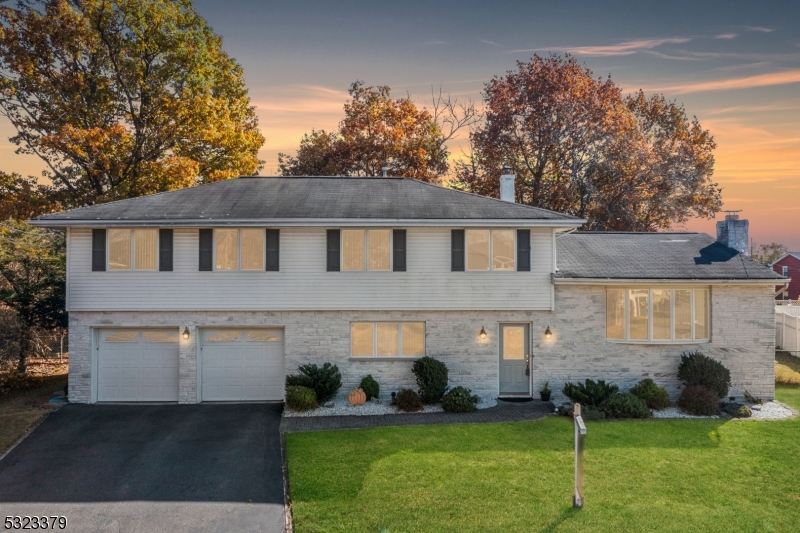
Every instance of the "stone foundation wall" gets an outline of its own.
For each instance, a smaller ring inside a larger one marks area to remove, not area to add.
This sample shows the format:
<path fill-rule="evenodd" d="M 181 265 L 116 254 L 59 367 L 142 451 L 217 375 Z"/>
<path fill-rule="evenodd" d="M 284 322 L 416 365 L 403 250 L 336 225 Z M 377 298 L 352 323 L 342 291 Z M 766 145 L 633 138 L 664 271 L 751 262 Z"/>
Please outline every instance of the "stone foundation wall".
<path fill-rule="evenodd" d="M 179 398 L 181 403 L 195 403 L 197 399 L 197 327 L 283 327 L 285 332 L 286 373 L 294 373 L 300 364 L 332 362 L 338 365 L 343 377 L 342 396 L 357 386 L 364 375 L 371 373 L 380 384 L 383 396 L 404 387 L 415 388 L 410 360 L 350 360 L 350 323 L 354 321 L 426 321 L 426 354 L 441 360 L 448 365 L 451 386 L 463 385 L 482 395 L 496 395 L 498 391 L 498 329 L 501 322 L 531 323 L 531 377 L 534 395 L 547 380 L 557 402 L 562 399 L 560 392 L 565 382 L 589 378 L 610 380 L 625 390 L 643 378 L 650 377 L 667 389 L 674 400 L 680 391 L 676 376 L 680 354 L 685 350 L 697 349 L 721 361 L 731 370 L 733 385 L 731 393 L 739 397 L 746 388 L 751 394 L 768 399 L 774 398 L 774 298 L 771 287 L 715 286 L 711 290 L 712 342 L 696 345 L 646 345 L 612 343 L 605 340 L 605 288 L 601 286 L 572 286 L 558 285 L 555 292 L 556 312 L 538 311 L 463 311 L 405 312 L 371 311 L 353 312 L 70 312 L 70 343 L 69 394 L 71 402 L 86 403 L 91 402 L 91 367 L 92 329 L 107 327 L 162 327 L 189 328 L 190 340 L 180 339 Z M 549 341 L 543 337 L 548 325 L 554 334 Z M 488 337 L 484 341 L 477 337 L 483 326 Z"/>

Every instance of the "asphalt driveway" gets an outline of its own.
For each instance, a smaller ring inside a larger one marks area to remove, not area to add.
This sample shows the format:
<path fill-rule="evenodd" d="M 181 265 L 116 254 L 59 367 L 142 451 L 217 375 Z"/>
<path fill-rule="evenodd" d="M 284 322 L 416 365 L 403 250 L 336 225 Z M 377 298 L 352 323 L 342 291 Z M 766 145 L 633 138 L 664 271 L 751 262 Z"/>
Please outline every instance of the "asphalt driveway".
<path fill-rule="evenodd" d="M 281 404 L 217 404 L 213 405 L 68 405 L 49 415 L 41 425 L 0 462 L 0 518 L 10 515 L 66 516 L 69 531 L 137 532 L 144 531 L 284 531 L 284 508 L 279 431 Z"/>

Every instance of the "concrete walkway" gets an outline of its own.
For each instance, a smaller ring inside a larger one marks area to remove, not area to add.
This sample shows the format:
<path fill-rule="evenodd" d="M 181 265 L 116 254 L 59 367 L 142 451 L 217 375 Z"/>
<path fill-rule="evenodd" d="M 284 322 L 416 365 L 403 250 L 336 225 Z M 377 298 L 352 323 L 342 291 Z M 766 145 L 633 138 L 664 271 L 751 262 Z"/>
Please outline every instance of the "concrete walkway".
<path fill-rule="evenodd" d="M 468 413 L 449 413 L 445 412 L 431 413 L 399 414 L 354 416 L 283 417 L 280 424 L 280 431 L 285 433 L 328 430 L 363 428 L 385 426 L 496 422 L 522 421 L 539 419 L 554 411 L 553 403 L 536 400 L 528 402 L 506 402 L 499 399 L 497 406 Z"/>

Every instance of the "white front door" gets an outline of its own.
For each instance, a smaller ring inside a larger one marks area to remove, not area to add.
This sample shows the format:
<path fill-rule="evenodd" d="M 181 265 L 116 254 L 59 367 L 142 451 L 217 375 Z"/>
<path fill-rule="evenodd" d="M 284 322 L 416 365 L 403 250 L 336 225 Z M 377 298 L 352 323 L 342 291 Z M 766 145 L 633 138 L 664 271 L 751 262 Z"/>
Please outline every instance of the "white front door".
<path fill-rule="evenodd" d="M 203 329 L 200 366 L 201 382 L 201 401 L 281 401 L 284 397 L 284 337 L 282 329 L 238 329 Z"/>
<path fill-rule="evenodd" d="M 529 332 L 529 324 L 500 324 L 499 382 L 499 394 L 529 395 L 529 347 L 530 343 Z"/>
<path fill-rule="evenodd" d="M 143 401 L 173 402 L 178 400 L 178 382 L 179 378 L 178 365 L 178 329 L 102 329 L 98 331 L 97 401 L 116 401 L 120 402 Z"/>

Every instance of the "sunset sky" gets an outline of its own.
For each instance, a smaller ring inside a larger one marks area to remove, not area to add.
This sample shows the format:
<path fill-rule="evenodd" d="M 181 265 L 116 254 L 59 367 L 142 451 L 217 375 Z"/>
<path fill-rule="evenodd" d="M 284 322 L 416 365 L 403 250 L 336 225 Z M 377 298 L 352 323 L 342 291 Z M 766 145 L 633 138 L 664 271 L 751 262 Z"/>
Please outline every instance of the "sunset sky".
<path fill-rule="evenodd" d="M 515 67 L 516 60 L 528 60 L 534 53 L 571 52 L 600 78 L 608 75 L 628 93 L 641 88 L 648 92 L 659 92 L 684 104 L 689 115 L 696 115 L 717 141 L 715 180 L 723 187 L 724 209 L 741 209 L 751 223 L 751 237 L 758 243 L 778 241 L 800 252 L 800 1 L 719 1 L 624 2 L 454 1 L 396 2 L 195 0 L 195 7 L 224 38 L 224 48 L 242 64 L 266 141 L 260 156 L 267 162 L 262 174 L 276 173 L 278 152 L 294 152 L 303 133 L 315 128 L 333 129 L 341 118 L 349 83 L 362 79 L 369 85 L 389 85 L 397 97 L 410 93 L 421 106 L 430 100 L 431 85 L 455 96 L 480 101 L 484 82 Z M 43 166 L 35 159 L 12 154 L 15 148 L 6 140 L 13 132 L 8 122 L 0 118 L 0 170 L 39 175 Z M 684 228 L 714 234 L 714 221 L 696 219 Z M 461 151 L 458 142 L 450 148 L 455 156 Z"/>

